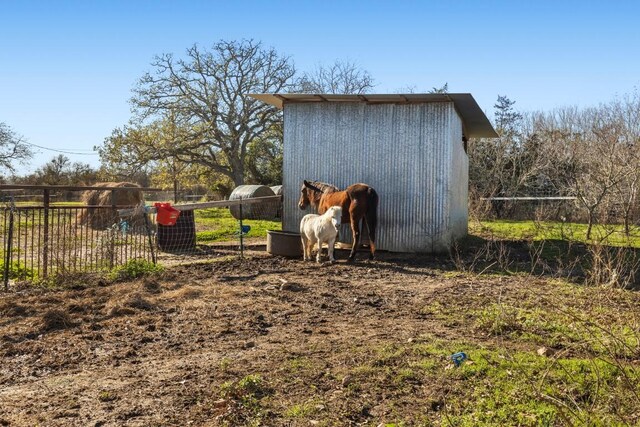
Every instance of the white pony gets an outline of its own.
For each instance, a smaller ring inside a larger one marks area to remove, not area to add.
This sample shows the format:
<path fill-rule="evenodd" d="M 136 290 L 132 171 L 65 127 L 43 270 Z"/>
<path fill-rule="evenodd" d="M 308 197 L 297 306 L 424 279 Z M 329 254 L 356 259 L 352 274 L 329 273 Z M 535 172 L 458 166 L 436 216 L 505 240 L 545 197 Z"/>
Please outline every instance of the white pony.
<path fill-rule="evenodd" d="M 317 241 L 318 247 L 318 252 L 315 260 L 320 264 L 321 256 L 322 244 L 327 241 L 329 261 L 334 262 L 335 260 L 333 255 L 335 242 L 341 222 L 342 210 L 341 206 L 332 206 L 322 215 L 312 214 L 308 214 L 303 217 L 300 224 L 300 231 L 305 261 L 311 260 L 311 254 L 313 246 Z"/>

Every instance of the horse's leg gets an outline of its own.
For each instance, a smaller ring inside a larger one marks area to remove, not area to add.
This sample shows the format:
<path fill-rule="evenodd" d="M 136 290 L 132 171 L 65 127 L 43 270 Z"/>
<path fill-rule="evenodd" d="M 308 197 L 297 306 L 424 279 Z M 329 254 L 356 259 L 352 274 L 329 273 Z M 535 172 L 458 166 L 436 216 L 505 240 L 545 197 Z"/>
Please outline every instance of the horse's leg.
<path fill-rule="evenodd" d="M 308 260 L 311 261 L 312 259 L 313 252 L 313 248 L 316 242 L 312 239 L 309 239 L 308 242 Z"/>
<path fill-rule="evenodd" d="M 372 233 L 371 228 L 368 223 L 366 216 L 363 219 L 363 232 L 366 226 L 367 233 L 369 240 L 370 251 L 369 258 L 371 260 L 373 260 L 375 256 L 375 251 L 376 249 L 374 239 L 375 241 L 375 235 Z"/>
<path fill-rule="evenodd" d="M 308 257 L 307 253 L 308 249 L 308 245 L 306 236 L 303 234 L 302 233 L 301 238 L 303 250 L 303 260 L 306 261 L 307 261 Z"/>
<path fill-rule="evenodd" d="M 369 188 L 367 192 L 367 208 L 365 212 L 364 220 L 366 223 L 368 231 L 370 244 L 370 259 L 374 259 L 375 255 L 376 248 L 375 244 L 376 240 L 377 218 L 377 209 L 379 200 L 377 192 L 373 188 Z"/>
<path fill-rule="evenodd" d="M 322 244 L 322 240 L 320 239 L 318 239 L 318 251 L 316 259 L 316 262 L 319 263 L 321 262 Z"/>
<path fill-rule="evenodd" d="M 356 251 L 359 244 L 360 237 L 359 222 L 352 214 L 351 217 L 351 226 L 353 239 L 353 243 L 351 251 L 347 261 L 353 261 L 355 258 Z"/>
<path fill-rule="evenodd" d="M 336 238 L 335 236 L 328 241 L 328 250 L 329 262 L 331 263 L 335 262 L 334 253 L 334 247 Z"/>

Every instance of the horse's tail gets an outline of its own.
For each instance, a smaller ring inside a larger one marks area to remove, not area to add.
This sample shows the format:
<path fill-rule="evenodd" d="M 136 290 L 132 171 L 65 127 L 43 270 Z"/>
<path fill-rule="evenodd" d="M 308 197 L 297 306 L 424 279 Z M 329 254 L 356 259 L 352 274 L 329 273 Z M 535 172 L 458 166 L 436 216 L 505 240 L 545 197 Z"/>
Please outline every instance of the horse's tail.
<path fill-rule="evenodd" d="M 369 233 L 369 238 L 371 243 L 375 243 L 376 238 L 377 218 L 377 210 L 379 198 L 377 192 L 373 188 L 369 187 L 367 191 L 367 209 L 365 218 L 367 226 Z"/>

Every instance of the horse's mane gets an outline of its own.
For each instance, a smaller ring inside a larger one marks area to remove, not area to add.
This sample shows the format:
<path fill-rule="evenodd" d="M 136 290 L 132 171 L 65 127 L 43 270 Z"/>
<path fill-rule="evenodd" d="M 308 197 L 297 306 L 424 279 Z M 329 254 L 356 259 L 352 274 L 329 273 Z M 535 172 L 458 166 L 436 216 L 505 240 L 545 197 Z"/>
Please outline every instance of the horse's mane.
<path fill-rule="evenodd" d="M 309 181 L 309 183 L 321 190 L 322 193 L 331 193 L 339 191 L 338 187 L 337 187 L 333 185 L 322 182 L 316 181 Z"/>

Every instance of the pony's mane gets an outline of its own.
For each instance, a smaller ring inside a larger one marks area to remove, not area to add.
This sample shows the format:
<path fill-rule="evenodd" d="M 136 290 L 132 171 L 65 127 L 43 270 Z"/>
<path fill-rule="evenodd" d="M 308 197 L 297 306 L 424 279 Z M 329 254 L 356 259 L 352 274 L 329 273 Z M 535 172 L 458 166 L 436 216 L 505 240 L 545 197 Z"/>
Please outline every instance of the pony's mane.
<path fill-rule="evenodd" d="M 322 193 L 330 193 L 339 191 L 338 187 L 337 187 L 333 185 L 322 182 L 316 181 L 309 181 L 309 183 L 321 190 Z"/>

